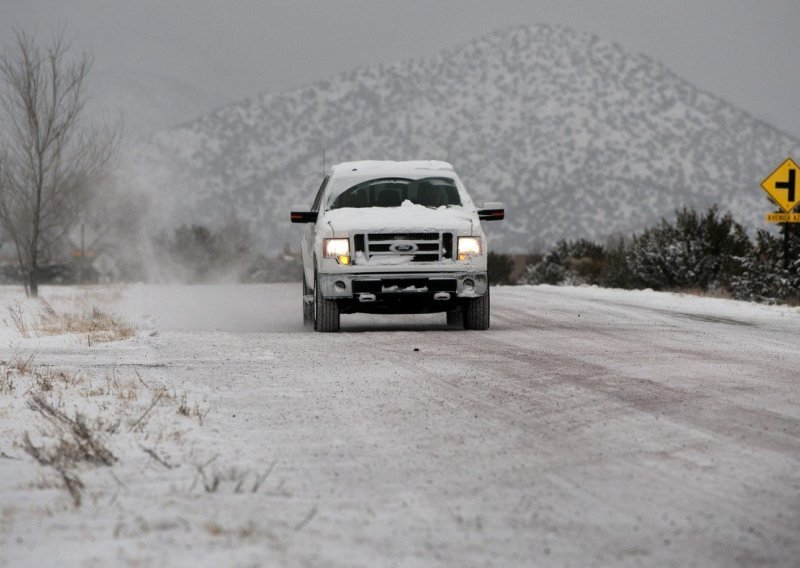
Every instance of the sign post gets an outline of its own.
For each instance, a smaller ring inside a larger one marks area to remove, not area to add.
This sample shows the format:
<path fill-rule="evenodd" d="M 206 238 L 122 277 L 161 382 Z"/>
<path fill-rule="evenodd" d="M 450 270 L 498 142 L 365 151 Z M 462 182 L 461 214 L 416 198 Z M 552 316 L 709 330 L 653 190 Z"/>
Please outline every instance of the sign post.
<path fill-rule="evenodd" d="M 762 182 L 761 186 L 770 197 L 784 212 L 768 213 L 766 219 L 768 223 L 781 223 L 784 237 L 784 249 L 783 259 L 784 269 L 788 269 L 790 265 L 789 259 L 790 249 L 790 223 L 800 223 L 800 213 L 793 212 L 800 201 L 800 187 L 798 183 L 798 171 L 799 167 L 791 158 L 787 158 L 779 167 Z"/>

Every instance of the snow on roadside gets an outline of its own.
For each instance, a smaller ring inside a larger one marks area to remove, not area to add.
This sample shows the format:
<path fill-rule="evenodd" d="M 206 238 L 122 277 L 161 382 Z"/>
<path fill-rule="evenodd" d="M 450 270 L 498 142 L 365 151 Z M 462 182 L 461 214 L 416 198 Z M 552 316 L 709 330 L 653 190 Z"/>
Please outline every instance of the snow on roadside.
<path fill-rule="evenodd" d="M 114 544 L 122 539 L 182 535 L 188 547 L 198 538 L 194 531 L 232 541 L 247 537 L 254 527 L 232 527 L 208 517 L 201 503 L 204 495 L 225 494 L 244 499 L 263 490 L 274 464 L 232 459 L 222 451 L 218 428 L 208 431 L 205 420 L 214 410 L 207 402 L 205 388 L 174 379 L 153 351 L 153 318 L 143 317 L 134 326 L 116 315 L 89 323 L 123 323 L 131 332 L 92 341 L 102 329 L 81 330 L 42 328 L 42 313 L 55 313 L 60 323 L 62 314 L 114 314 L 124 292 L 117 288 L 47 288 L 42 294 L 46 301 L 26 299 L 18 288 L 0 287 L 0 526 L 0 566 L 39 565 L 82 565 L 89 557 L 95 562 L 126 561 Z M 161 513 L 164 505 L 178 499 L 184 501 L 183 515 Z M 224 552 L 218 551 L 208 557 L 224 563 Z M 80 551 L 88 543 L 94 543 L 90 557 Z M 54 532 L 52 520 L 63 529 Z"/>
<path fill-rule="evenodd" d="M 781 319 L 785 318 L 786 328 L 795 330 L 800 312 L 800 306 L 772 305 L 684 293 L 654 291 L 650 289 L 640 290 L 629 290 L 591 286 L 562 286 L 540 285 L 532 285 L 504 287 L 505 292 L 524 295 L 533 287 L 539 293 L 562 294 L 579 301 L 593 301 L 602 300 L 604 304 L 617 304 L 621 306 L 642 307 L 699 317 L 714 318 L 734 323 L 738 322 L 782 328 Z"/>

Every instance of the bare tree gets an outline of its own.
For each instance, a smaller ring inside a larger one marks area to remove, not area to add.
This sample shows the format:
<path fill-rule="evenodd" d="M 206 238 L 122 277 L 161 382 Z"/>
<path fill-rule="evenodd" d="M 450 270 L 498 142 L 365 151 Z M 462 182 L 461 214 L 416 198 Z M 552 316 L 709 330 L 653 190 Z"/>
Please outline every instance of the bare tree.
<path fill-rule="evenodd" d="M 91 196 L 91 189 L 103 175 L 118 146 L 120 128 L 116 126 L 99 128 L 84 124 L 83 112 L 86 99 L 86 79 L 92 64 L 92 56 L 84 52 L 74 57 L 70 56 L 70 43 L 64 40 L 63 33 L 56 34 L 45 49 L 36 44 L 33 37 L 20 30 L 15 30 L 14 41 L 0 56 L 0 127 L 0 222 L 15 244 L 19 266 L 25 278 L 26 293 L 34 297 L 38 296 L 39 268 L 49 249 L 63 237 Z"/>

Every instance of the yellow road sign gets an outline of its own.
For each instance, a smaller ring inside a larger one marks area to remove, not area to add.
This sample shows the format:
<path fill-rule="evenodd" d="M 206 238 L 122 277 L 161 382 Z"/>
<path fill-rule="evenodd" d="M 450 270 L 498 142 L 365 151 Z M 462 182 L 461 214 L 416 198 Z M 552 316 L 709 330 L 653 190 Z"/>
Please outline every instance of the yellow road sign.
<path fill-rule="evenodd" d="M 800 168 L 791 158 L 787 158 L 779 167 L 762 182 L 761 186 L 786 213 L 790 213 L 800 202 L 800 175 L 797 174 Z"/>
<path fill-rule="evenodd" d="M 800 223 L 800 213 L 766 213 L 766 221 L 769 223 Z"/>

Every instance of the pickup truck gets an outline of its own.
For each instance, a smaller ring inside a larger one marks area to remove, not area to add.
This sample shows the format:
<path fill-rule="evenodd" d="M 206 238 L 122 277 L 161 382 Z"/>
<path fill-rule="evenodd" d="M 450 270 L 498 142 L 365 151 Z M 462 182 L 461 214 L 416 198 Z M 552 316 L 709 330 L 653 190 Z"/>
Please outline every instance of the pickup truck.
<path fill-rule="evenodd" d="M 336 164 L 324 178 L 310 208 L 294 207 L 290 215 L 291 222 L 306 224 L 301 244 L 303 265 L 303 321 L 319 332 L 337 332 L 340 327 L 340 315 L 354 313 L 423 313 L 446 312 L 448 324 L 475 330 L 487 330 L 490 323 L 490 301 L 487 271 L 487 244 L 481 221 L 503 220 L 504 204 L 491 202 L 477 209 L 451 164 L 439 161 L 360 161 Z"/>

